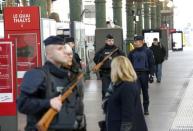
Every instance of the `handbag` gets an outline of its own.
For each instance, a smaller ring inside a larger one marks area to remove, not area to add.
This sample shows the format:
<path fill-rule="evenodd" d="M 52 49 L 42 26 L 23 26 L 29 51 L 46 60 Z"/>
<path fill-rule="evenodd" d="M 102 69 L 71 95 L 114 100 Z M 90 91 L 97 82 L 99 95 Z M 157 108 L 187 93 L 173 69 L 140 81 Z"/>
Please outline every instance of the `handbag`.
<path fill-rule="evenodd" d="M 104 120 L 100 121 L 98 123 L 100 130 L 101 131 L 106 131 L 106 121 Z"/>

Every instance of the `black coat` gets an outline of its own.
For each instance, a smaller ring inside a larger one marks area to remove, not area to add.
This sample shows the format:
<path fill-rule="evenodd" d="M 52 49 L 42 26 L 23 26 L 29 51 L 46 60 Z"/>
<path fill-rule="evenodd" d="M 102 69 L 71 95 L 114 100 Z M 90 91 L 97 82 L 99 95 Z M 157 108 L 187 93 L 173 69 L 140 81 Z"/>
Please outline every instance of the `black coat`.
<path fill-rule="evenodd" d="M 152 51 L 154 55 L 155 63 L 156 64 L 161 64 L 163 62 L 166 55 L 166 50 L 161 46 L 159 45 L 161 44 L 157 45 L 152 44 L 152 46 L 150 48 Z"/>
<path fill-rule="evenodd" d="M 125 123 L 129 123 L 132 124 L 132 129 L 128 131 L 147 131 L 147 127 L 145 121 L 142 111 L 142 109 L 140 99 L 140 94 L 139 89 L 136 83 L 126 82 L 121 82 L 113 86 L 113 92 L 109 98 L 107 102 L 107 114 L 106 118 L 107 126 L 107 131 L 121 131 L 121 124 Z"/>

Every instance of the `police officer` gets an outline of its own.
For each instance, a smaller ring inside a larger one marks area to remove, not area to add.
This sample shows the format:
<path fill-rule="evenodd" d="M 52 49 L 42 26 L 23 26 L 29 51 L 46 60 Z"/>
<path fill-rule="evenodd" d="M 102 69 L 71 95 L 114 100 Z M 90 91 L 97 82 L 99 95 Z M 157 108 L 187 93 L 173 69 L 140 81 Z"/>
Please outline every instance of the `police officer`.
<path fill-rule="evenodd" d="M 106 61 L 104 63 L 101 67 L 99 72 L 102 82 L 102 99 L 104 99 L 105 95 L 106 92 L 108 88 L 111 81 L 110 75 L 111 69 L 110 65 L 113 58 L 117 56 L 124 55 L 124 54 L 120 49 L 118 50 Z M 110 34 L 109 33 L 106 37 L 105 44 L 98 52 L 96 52 L 94 59 L 93 59 L 95 63 L 96 64 L 100 63 L 102 60 L 114 50 L 117 48 L 118 48 L 114 43 L 114 37 Z"/>
<path fill-rule="evenodd" d="M 76 90 L 77 88 L 77 94 L 76 98 L 77 96 L 76 102 L 77 100 L 76 109 L 76 116 L 77 124 L 77 128 L 81 130 L 79 131 L 85 131 L 86 129 L 86 118 L 84 112 L 84 105 L 83 101 L 84 93 L 84 80 L 80 81 L 77 85 Z M 77 78 L 78 74 L 82 72 L 80 69 L 80 68 L 72 57 L 67 63 L 63 64 L 63 68 L 69 71 L 68 73 L 69 77 L 68 77 L 70 82 L 72 82 Z M 70 53 L 69 54 L 69 55 L 73 53 L 72 52 Z M 70 46 L 69 48 L 71 48 Z"/>
<path fill-rule="evenodd" d="M 80 57 L 79 56 L 75 51 L 75 42 L 73 37 L 67 37 L 65 40 L 66 43 L 70 45 L 70 46 L 73 50 L 73 57 L 74 65 L 75 63 L 80 67 L 78 68 L 82 68 L 82 66 L 83 62 L 82 62 Z"/>
<path fill-rule="evenodd" d="M 149 100 L 148 87 L 149 89 L 148 82 L 149 78 L 151 78 L 151 80 L 154 73 L 154 59 L 152 51 L 148 48 L 144 46 L 144 37 L 140 35 L 138 35 L 134 37 L 134 45 L 135 49 L 129 53 L 129 56 L 128 56 L 136 72 L 137 73 L 139 86 L 141 87 L 143 95 L 143 99 L 144 115 L 149 115 L 148 107 L 149 105 Z"/>
<path fill-rule="evenodd" d="M 62 68 L 61 69 L 62 64 L 67 63 L 71 60 L 73 55 L 72 50 L 70 50 L 69 45 L 64 45 L 64 40 L 57 36 L 51 36 L 44 40 L 47 61 L 42 68 L 36 68 L 29 71 L 24 75 L 23 81 L 21 85 L 21 93 L 17 101 L 19 111 L 27 115 L 27 123 L 24 131 L 37 131 L 37 128 L 35 126 L 45 112 L 51 107 L 59 112 L 56 117 L 50 125 L 49 130 L 59 131 L 64 130 L 71 131 L 74 127 L 76 122 L 75 117 L 76 113 L 75 111 L 76 101 L 76 97 L 77 93 L 75 90 L 68 99 L 68 102 L 62 105 L 61 100 L 61 93 L 65 92 L 68 88 L 70 83 L 68 79 L 69 75 L 68 71 Z"/>

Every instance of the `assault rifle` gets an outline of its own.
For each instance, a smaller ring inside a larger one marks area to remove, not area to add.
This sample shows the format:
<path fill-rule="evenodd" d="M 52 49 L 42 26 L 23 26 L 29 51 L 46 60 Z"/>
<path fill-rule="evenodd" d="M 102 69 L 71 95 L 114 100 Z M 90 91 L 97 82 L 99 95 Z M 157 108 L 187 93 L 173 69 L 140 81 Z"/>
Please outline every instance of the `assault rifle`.
<path fill-rule="evenodd" d="M 118 49 L 119 48 L 115 48 L 112 52 L 105 57 L 102 61 L 95 65 L 92 69 L 93 72 L 97 72 L 99 70 L 106 60 L 110 58 Z"/>
<path fill-rule="evenodd" d="M 48 128 L 51 123 L 56 115 L 57 115 L 58 111 L 51 107 L 51 108 L 48 109 L 48 110 L 42 117 L 38 122 L 36 126 L 38 129 L 38 131 L 47 131 Z M 79 73 L 77 77 L 77 80 L 70 86 L 68 90 L 64 92 L 65 93 L 61 96 L 61 100 L 63 104 L 67 98 L 72 94 L 73 90 L 77 85 L 83 77 L 84 75 L 83 73 Z"/>

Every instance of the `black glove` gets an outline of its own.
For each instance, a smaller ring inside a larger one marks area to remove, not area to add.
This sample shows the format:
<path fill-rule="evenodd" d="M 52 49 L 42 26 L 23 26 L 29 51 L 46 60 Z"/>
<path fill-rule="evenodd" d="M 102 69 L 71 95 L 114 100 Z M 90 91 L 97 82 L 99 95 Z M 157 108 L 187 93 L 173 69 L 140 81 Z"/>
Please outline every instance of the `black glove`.
<path fill-rule="evenodd" d="M 154 82 L 153 75 L 150 75 L 149 78 L 149 83 L 153 83 Z"/>
<path fill-rule="evenodd" d="M 121 130 L 119 131 L 131 131 L 132 129 L 132 123 L 128 122 L 125 122 L 121 123 Z"/>

